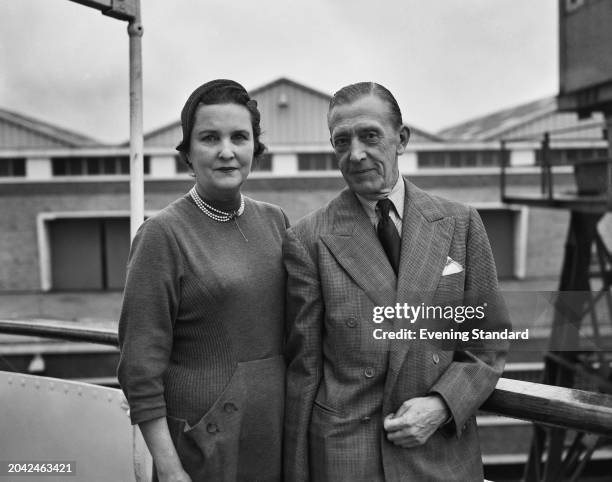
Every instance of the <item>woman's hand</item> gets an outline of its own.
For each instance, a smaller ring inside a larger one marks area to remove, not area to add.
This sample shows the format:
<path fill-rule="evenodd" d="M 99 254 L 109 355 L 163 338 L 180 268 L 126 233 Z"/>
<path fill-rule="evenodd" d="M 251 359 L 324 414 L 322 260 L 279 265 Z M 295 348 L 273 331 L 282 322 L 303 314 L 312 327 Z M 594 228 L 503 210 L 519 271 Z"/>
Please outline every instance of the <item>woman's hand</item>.
<path fill-rule="evenodd" d="M 157 472 L 159 482 L 192 482 L 192 480 L 188 474 L 181 467 L 180 469 L 171 473 L 167 474 L 162 473 L 158 469 L 158 474 Z"/>
<path fill-rule="evenodd" d="M 155 419 L 140 423 L 139 427 L 153 458 L 160 482 L 191 482 L 190 476 L 184 471 L 170 435 L 166 418 L 161 416 L 160 418 Z"/>

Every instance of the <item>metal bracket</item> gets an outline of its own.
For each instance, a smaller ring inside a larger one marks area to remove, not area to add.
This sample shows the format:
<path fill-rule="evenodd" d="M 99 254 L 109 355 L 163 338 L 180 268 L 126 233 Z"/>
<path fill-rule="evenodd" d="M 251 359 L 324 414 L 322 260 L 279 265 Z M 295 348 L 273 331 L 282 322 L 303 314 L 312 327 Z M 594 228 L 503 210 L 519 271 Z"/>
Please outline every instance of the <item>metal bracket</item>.
<path fill-rule="evenodd" d="M 132 21 L 137 17 L 139 4 L 138 6 L 139 0 L 70 0 L 72 1 L 99 10 L 103 14 L 107 16 L 126 21 Z"/>

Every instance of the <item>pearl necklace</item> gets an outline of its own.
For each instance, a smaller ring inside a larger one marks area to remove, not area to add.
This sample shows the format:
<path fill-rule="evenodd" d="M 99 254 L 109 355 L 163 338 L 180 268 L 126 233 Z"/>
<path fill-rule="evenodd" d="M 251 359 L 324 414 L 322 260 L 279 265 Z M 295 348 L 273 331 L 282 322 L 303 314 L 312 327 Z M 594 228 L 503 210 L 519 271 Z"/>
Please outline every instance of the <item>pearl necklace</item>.
<path fill-rule="evenodd" d="M 240 194 L 240 207 L 235 211 L 227 212 L 217 209 L 203 201 L 197 192 L 195 185 L 189 192 L 190 195 L 195 203 L 202 212 L 212 219 L 219 222 L 227 222 L 242 215 L 245 207 L 245 203 L 242 194 Z"/>

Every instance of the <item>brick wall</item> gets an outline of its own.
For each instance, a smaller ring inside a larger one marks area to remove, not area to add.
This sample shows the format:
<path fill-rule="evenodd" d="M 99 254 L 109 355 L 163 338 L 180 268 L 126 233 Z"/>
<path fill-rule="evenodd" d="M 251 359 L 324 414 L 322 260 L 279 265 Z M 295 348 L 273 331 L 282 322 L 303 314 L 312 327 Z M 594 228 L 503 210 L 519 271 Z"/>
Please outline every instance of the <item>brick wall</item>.
<path fill-rule="evenodd" d="M 38 213 L 65 211 L 129 211 L 128 183 L 124 181 L 110 182 L 82 182 L 26 183 L 4 184 L 0 187 L 0 291 L 39 290 L 41 286 L 36 221 Z M 273 203 L 282 207 L 293 222 L 331 200 L 344 185 L 341 178 L 293 179 L 252 179 L 246 184 L 244 193 L 256 199 Z M 541 277 L 558 276 L 561 269 L 564 245 L 568 227 L 569 213 L 564 210 L 531 208 L 529 216 L 527 252 L 527 277 Z M 430 192 L 457 201 L 474 204 L 499 202 L 499 193 L 495 179 L 473 178 L 465 177 L 454 185 L 449 178 L 439 178 L 436 187 L 434 178 L 417 177 L 412 179 Z M 169 181 L 148 181 L 145 188 L 145 210 L 159 210 L 187 191 L 192 183 L 191 179 Z M 608 244 L 612 246 L 612 216 L 607 216 L 600 224 L 600 230 Z"/>

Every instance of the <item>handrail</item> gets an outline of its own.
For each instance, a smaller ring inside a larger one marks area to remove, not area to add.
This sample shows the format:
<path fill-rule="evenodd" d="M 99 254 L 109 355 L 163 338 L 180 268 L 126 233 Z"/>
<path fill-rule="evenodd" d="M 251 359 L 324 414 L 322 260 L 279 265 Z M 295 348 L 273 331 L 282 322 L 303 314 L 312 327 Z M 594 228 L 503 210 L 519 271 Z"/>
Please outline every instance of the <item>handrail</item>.
<path fill-rule="evenodd" d="M 516 380 L 500 378 L 494 391 L 481 408 L 485 411 L 508 417 L 531 421 L 535 423 L 561 427 L 612 437 L 612 396 L 604 394 Z M 19 321 L 15 320 L 0 320 L 0 333 L 19 335 L 39 336 L 74 341 L 82 341 L 117 346 L 118 342 L 117 332 L 113 329 L 84 327 L 73 323 L 42 320 Z"/>
<path fill-rule="evenodd" d="M 612 436 L 612 396 L 605 394 L 503 378 L 500 378 L 493 393 L 480 409 L 512 418 L 527 420 L 540 424 L 568 428 L 579 431 L 590 432 L 606 436 Z"/>
<path fill-rule="evenodd" d="M 66 340 L 67 341 L 81 341 L 114 346 L 118 347 L 118 336 L 115 330 L 104 328 L 96 328 L 86 327 L 74 323 L 58 321 L 44 320 L 31 320 L 27 321 L 11 320 L 0 320 L 0 333 L 16 335 L 36 336 Z"/>

